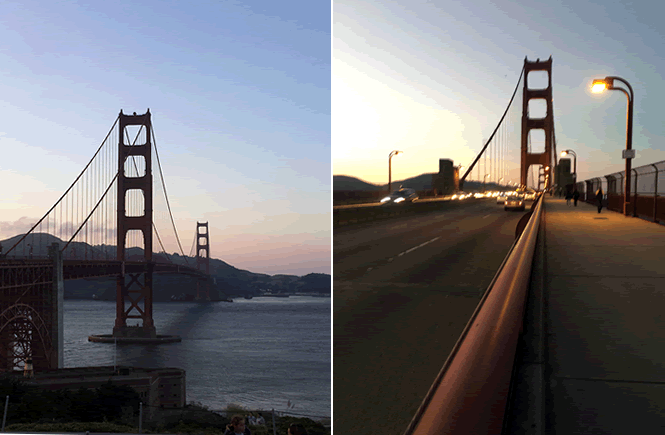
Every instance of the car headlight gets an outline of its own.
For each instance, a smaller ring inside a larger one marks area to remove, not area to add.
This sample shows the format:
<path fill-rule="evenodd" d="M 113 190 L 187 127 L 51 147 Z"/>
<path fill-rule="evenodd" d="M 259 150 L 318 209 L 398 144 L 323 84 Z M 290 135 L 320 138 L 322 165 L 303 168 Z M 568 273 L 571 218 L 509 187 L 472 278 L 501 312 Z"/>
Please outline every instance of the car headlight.
<path fill-rule="evenodd" d="M 389 201 L 390 201 L 391 198 L 389 197 L 385 197 L 382 199 L 381 200 L 382 203 Z"/>
<path fill-rule="evenodd" d="M 395 201 L 393 202 L 397 203 L 401 202 L 405 200 L 403 197 L 402 197 L 395 199 Z"/>

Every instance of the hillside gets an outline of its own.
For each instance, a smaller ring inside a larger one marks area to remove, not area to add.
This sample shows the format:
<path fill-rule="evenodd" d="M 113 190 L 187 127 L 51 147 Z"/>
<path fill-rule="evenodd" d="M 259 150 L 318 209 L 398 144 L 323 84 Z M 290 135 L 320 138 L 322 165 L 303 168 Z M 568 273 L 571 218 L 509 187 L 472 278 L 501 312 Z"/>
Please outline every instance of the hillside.
<path fill-rule="evenodd" d="M 242 296 L 257 295 L 265 291 L 276 293 L 291 293 L 295 292 L 312 293 L 331 293 L 331 275 L 314 273 L 301 276 L 280 274 L 274 275 L 255 273 L 237 268 L 219 259 L 210 258 L 210 273 L 214 280 L 211 286 L 210 297 L 214 300 L 221 300 L 231 296 Z M 115 300 L 116 285 L 114 279 L 86 279 L 65 281 L 65 298 L 80 299 L 91 299 L 94 295 L 101 300 Z M 153 289 L 154 301 L 168 301 L 173 295 L 178 296 L 182 294 L 196 296 L 197 278 L 175 274 L 155 274 Z M 100 245 L 92 246 L 79 242 L 70 244 L 65 253 L 65 259 L 102 259 L 115 257 L 116 247 L 111 245 Z M 19 256 L 27 255 L 29 251 L 28 244 L 32 246 L 34 257 L 47 257 L 47 246 L 55 242 L 64 247 L 63 241 L 49 234 L 35 234 L 17 246 L 16 251 Z M 183 256 L 176 254 L 169 255 L 162 253 L 153 253 L 153 259 L 157 262 L 168 262 L 195 267 L 196 263 L 195 257 Z M 142 260 L 144 251 L 140 248 L 129 248 L 126 253 L 127 260 Z M 21 235 L 0 241 L 4 253 L 20 239 Z"/>
<path fill-rule="evenodd" d="M 333 191 L 364 191 L 381 190 L 385 188 L 382 186 L 371 184 L 354 177 L 339 175 L 333 175 Z"/>
<path fill-rule="evenodd" d="M 387 183 L 379 186 L 367 183 L 357 178 L 346 176 L 333 176 L 333 189 L 336 191 L 362 191 L 387 190 Z M 393 191 L 401 186 L 415 189 L 420 191 L 432 189 L 432 176 L 436 173 L 425 173 L 420 175 L 402 180 L 396 180 L 392 182 Z M 483 191 L 483 183 L 476 181 L 465 181 L 463 190 L 468 192 Z M 507 187 L 501 187 L 492 183 L 487 183 L 485 190 L 500 190 L 507 189 Z"/>
<path fill-rule="evenodd" d="M 417 190 L 427 190 L 432 189 L 432 177 L 435 173 L 426 173 L 420 175 L 403 180 L 399 181 L 393 181 L 393 190 L 398 189 L 401 185 L 405 188 L 411 188 Z"/>

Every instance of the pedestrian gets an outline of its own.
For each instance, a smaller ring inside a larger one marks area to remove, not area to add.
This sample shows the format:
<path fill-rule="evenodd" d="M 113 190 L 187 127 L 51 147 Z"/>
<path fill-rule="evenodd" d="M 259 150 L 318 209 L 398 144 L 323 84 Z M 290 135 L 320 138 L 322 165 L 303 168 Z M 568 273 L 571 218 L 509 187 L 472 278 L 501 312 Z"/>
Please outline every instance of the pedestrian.
<path fill-rule="evenodd" d="M 565 197 L 567 205 L 570 206 L 570 202 L 572 198 L 572 193 L 569 191 L 567 191 Z"/>
<path fill-rule="evenodd" d="M 578 200 L 580 196 L 580 195 L 577 189 L 575 189 L 573 193 L 574 206 L 576 207 L 577 205 Z"/>
<path fill-rule="evenodd" d="M 596 199 L 598 203 L 598 213 L 601 213 L 601 211 L 603 204 L 603 193 L 602 188 L 599 188 L 596 192 Z"/>
<path fill-rule="evenodd" d="M 230 423 L 227 426 L 224 435 L 251 435 L 251 431 L 246 427 L 245 422 L 245 418 L 241 415 L 234 415 L 231 419 Z"/>

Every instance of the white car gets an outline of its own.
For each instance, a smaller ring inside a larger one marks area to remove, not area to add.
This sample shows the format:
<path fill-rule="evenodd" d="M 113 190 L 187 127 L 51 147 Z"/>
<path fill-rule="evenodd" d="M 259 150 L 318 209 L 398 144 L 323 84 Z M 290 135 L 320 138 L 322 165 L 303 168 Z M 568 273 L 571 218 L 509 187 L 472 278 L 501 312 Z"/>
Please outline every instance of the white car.
<path fill-rule="evenodd" d="M 381 204 L 398 204 L 404 202 L 411 203 L 417 200 L 419 196 L 414 189 L 406 188 L 401 189 L 392 193 L 381 200 Z"/>
<path fill-rule="evenodd" d="M 525 204 L 524 197 L 520 195 L 518 195 L 507 199 L 505 202 L 504 206 L 504 210 L 517 210 L 524 211 L 525 209 Z"/>
<path fill-rule="evenodd" d="M 497 204 L 504 204 L 505 202 L 508 198 L 505 194 L 502 194 L 497 197 Z"/>

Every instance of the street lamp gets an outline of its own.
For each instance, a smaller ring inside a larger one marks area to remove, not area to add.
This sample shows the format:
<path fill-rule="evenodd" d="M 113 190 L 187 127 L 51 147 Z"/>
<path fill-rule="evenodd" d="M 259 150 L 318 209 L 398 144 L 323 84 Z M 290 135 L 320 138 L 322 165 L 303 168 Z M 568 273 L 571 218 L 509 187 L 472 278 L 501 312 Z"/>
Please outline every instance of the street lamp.
<path fill-rule="evenodd" d="M 624 215 L 628 215 L 628 211 L 630 204 L 631 164 L 632 136 L 633 114 L 633 106 L 634 96 L 632 88 L 628 82 L 620 77 L 613 76 L 609 76 L 604 79 L 597 79 L 592 82 L 592 92 L 599 93 L 606 89 L 613 90 L 619 90 L 625 93 L 628 102 L 627 113 L 626 136 L 626 149 L 625 156 L 626 160 L 625 173 L 625 181 L 624 204 L 623 211 Z M 614 80 L 618 80 L 627 86 L 629 92 L 622 88 L 614 86 Z"/>
<path fill-rule="evenodd" d="M 388 187 L 389 189 L 388 194 L 390 194 L 392 192 L 391 187 L 391 160 L 393 156 L 403 152 L 404 151 L 393 150 L 389 155 L 389 180 Z"/>
<path fill-rule="evenodd" d="M 484 178 L 483 179 L 483 193 L 487 192 L 486 191 L 486 186 L 485 188 L 486 183 L 486 179 L 491 175 L 489 174 L 485 174 Z"/>
<path fill-rule="evenodd" d="M 572 154 L 574 158 L 574 166 L 573 173 L 574 183 L 576 183 L 576 161 L 577 157 L 575 152 L 573 150 L 569 149 L 561 152 L 561 157 L 563 157 L 567 155 L 568 154 Z"/>

